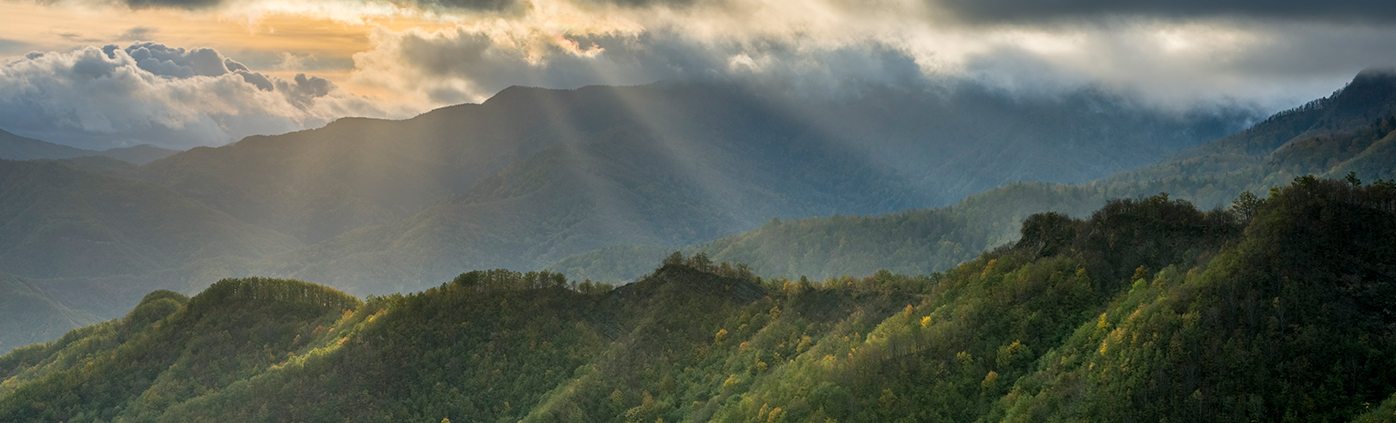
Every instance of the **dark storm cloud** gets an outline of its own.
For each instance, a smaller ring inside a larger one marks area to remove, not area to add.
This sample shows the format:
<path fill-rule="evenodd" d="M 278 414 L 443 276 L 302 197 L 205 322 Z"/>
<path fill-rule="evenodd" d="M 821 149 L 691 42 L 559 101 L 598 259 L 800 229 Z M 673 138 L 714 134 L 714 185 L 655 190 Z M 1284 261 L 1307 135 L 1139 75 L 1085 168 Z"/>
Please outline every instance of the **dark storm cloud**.
<path fill-rule="evenodd" d="M 1369 21 L 1396 22 L 1396 0 L 1176 0 L 1170 1 L 1148 0 L 928 0 L 934 5 L 947 9 L 962 19 L 972 22 L 998 22 L 1025 23 L 1060 20 L 1091 19 L 1113 16 L 1140 16 L 1184 19 L 1214 17 L 1258 18 L 1273 18 L 1302 21 Z"/>

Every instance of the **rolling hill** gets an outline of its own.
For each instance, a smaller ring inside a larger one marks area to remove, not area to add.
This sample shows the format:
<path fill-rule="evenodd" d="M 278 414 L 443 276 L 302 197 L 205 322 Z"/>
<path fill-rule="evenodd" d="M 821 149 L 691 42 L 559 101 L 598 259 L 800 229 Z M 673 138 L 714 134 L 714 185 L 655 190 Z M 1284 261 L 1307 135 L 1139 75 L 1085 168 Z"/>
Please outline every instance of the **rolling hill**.
<path fill-rule="evenodd" d="M 889 273 L 817 282 L 757 278 L 742 265 L 716 264 L 703 255 L 667 257 L 651 274 L 622 288 L 570 283 L 561 275 L 544 272 L 472 271 L 423 292 L 358 300 L 325 287 L 294 281 L 257 278 L 222 280 L 191 299 L 165 290 L 152 293 L 124 318 L 75 330 L 56 342 L 22 348 L 0 357 L 0 420 L 19 422 L 385 421 L 845 421 L 1383 421 L 1396 406 L 1395 286 L 1389 272 L 1396 260 L 1396 185 L 1302 178 L 1244 210 L 1202 212 L 1187 202 L 1162 196 L 1111 201 L 1084 220 L 1049 213 L 1031 216 L 1021 228 L 1021 240 L 940 273 L 913 278 Z"/>

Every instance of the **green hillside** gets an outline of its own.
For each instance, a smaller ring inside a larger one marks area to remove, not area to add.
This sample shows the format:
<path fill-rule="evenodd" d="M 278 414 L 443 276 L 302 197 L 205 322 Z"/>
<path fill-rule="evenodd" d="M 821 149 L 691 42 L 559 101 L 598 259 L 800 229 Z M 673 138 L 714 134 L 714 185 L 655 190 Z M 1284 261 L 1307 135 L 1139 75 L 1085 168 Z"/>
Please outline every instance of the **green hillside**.
<path fill-rule="evenodd" d="M 1019 241 L 938 274 L 913 278 L 884 272 L 865 278 L 836 278 L 821 282 L 757 278 L 743 265 L 714 264 L 707 256 L 671 256 L 649 275 L 624 287 L 571 283 L 559 273 L 476 271 L 420 293 L 370 298 L 363 303 L 331 290 L 300 282 L 262 279 L 225 280 L 187 301 L 176 294 L 158 291 L 123 319 L 75 330 L 57 342 L 19 349 L 0 358 L 0 417 L 4 421 L 305 421 L 766 421 L 1382 421 L 1396 405 L 1396 284 L 1396 184 L 1300 178 L 1262 200 L 1238 202 L 1230 211 L 1201 212 L 1188 202 L 1163 196 L 1109 202 L 1085 220 L 1045 213 L 1027 218 Z"/>

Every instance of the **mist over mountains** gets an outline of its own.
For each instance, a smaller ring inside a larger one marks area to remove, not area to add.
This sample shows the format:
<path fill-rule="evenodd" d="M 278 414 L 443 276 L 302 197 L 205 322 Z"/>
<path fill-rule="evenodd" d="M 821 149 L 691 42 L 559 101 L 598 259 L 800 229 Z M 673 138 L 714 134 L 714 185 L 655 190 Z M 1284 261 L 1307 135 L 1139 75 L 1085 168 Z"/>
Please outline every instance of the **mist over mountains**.
<path fill-rule="evenodd" d="M 106 157 L 138 165 L 142 165 L 174 154 L 179 151 L 160 148 L 144 144 L 127 147 L 112 148 L 102 151 L 87 150 L 64 145 L 51 143 L 24 137 L 0 130 L 0 159 L 11 160 L 56 159 L 67 159 L 99 156 Z"/>
<path fill-rule="evenodd" d="M 1361 180 L 1396 179 L 1396 132 L 1396 74 L 1385 70 L 1370 70 L 1357 75 L 1349 85 L 1330 96 L 1275 115 L 1243 131 L 1171 155 L 1151 165 L 1117 173 L 1085 184 L 1014 183 L 968 196 L 954 205 L 873 216 L 841 216 L 768 222 L 755 230 L 681 248 L 687 254 L 703 253 L 719 261 L 749 264 L 756 273 L 769 277 L 810 277 L 820 279 L 871 274 L 882 269 L 904 274 L 930 273 L 976 257 L 984 250 L 1018 239 L 1018 223 L 1035 213 L 1058 212 L 1073 216 L 1088 214 L 1111 199 L 1147 196 L 1164 192 L 1205 209 L 1228 206 L 1244 191 L 1264 196 L 1271 187 L 1285 185 L 1298 176 L 1311 175 L 1337 179 L 1352 173 Z M 640 244 L 611 247 L 568 257 L 546 266 L 549 270 L 605 282 L 629 281 L 647 272 L 646 264 L 664 256 L 671 248 Z"/>
<path fill-rule="evenodd" d="M 445 107 L 408 120 L 342 119 L 323 128 L 273 136 L 257 136 L 220 148 L 197 148 L 136 167 L 97 161 L 5 162 L 13 175 L 32 175 L 21 197 L 3 202 L 14 237 L 0 268 L 62 305 L 52 316 L 116 317 L 153 288 L 192 293 L 221 277 L 262 275 L 303 279 L 362 295 L 412 291 L 435 285 L 469 269 L 548 267 L 606 281 L 627 280 L 639 274 L 596 270 L 598 265 L 641 270 L 663 251 L 685 248 L 748 263 L 764 275 L 829 277 L 888 268 L 907 273 L 935 272 L 976 256 L 982 250 L 1016 239 L 1016 224 L 1034 212 L 1053 210 L 1084 214 L 1108 198 L 1150 193 L 1151 185 L 1105 190 L 1016 183 L 1080 183 L 1135 168 L 1234 132 L 1255 119 L 1247 110 L 1212 109 L 1181 113 L 1145 108 L 1095 89 L 1061 97 L 1026 97 L 970 84 L 937 91 L 875 90 L 840 100 L 749 90 L 736 86 L 670 83 L 628 87 L 590 87 L 574 90 L 511 87 L 483 103 Z M 643 251 L 598 261 L 595 251 Z M 845 214 L 835 225 L 800 219 Z M 935 209 L 1008 183 L 1011 188 L 976 195 L 949 209 Z M 6 345 L 43 340 L 53 332 Z M 1239 190 L 1213 192 L 1230 200 Z M 774 226 L 787 236 L 768 238 Z M 834 240 L 843 249 L 821 247 Z"/>
<path fill-rule="evenodd" d="M 888 91 L 845 104 L 696 83 L 558 90 L 512 87 L 485 102 L 444 108 L 407 120 L 343 119 L 317 129 L 180 152 L 139 166 L 104 156 L 0 162 L 0 352 L 0 420 L 11 421 L 493 421 L 1197 421 L 1387 421 L 1396 408 L 1396 286 L 1390 273 L 1396 253 L 1396 74 L 1372 69 L 1331 95 L 1257 121 L 1237 110 L 1161 114 L 1091 90 L 1055 98 L 1020 98 L 969 86 L 943 93 Z M 13 151 L 63 152 L 37 140 L 12 138 Z"/>

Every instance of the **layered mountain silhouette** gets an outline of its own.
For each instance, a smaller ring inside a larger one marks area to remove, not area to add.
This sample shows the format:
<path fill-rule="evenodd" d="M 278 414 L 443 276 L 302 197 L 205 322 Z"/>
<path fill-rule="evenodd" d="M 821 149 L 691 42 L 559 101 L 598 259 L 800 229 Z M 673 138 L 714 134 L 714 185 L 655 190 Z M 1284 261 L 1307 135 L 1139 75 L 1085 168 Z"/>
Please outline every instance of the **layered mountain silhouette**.
<path fill-rule="evenodd" d="M 223 279 L 192 297 L 164 290 L 148 294 L 122 318 L 73 330 L 57 341 L 18 349 L 0 357 L 0 419 L 7 422 L 88 421 L 172 422 L 407 421 L 823 422 L 952 421 L 1288 421 L 1380 422 L 1396 413 L 1396 283 L 1389 272 L 1396 264 L 1396 184 L 1302 177 L 1243 209 L 1206 211 L 1164 195 L 1112 201 L 1080 220 L 1054 213 L 1031 215 L 1019 228 L 1022 239 L 941 272 L 915 277 L 887 273 L 819 282 L 757 277 L 741 264 L 715 263 L 703 255 L 666 257 L 645 277 L 623 287 L 570 282 L 559 273 L 494 270 L 468 272 L 422 292 L 358 299 L 324 286 L 291 280 L 255 278 Z"/>
<path fill-rule="evenodd" d="M 570 91 L 512 87 L 481 104 L 446 107 L 408 120 L 341 119 L 323 128 L 281 135 L 252 137 L 220 148 L 198 148 L 135 167 L 100 158 L 2 163 L 18 183 L 0 206 L 14 236 L 0 267 L 70 310 L 106 319 L 121 315 L 153 288 L 192 293 L 218 278 L 252 276 L 295 277 L 362 295 L 422 290 L 469 269 L 502 268 L 537 269 L 593 251 L 641 251 L 646 263 L 678 248 L 750 263 L 758 274 L 824 277 L 867 274 L 883 267 L 906 273 L 933 272 L 974 257 L 982 250 L 1016 239 L 1017 224 L 1034 212 L 1052 210 L 1082 214 L 1112 199 L 1201 184 L 1216 202 L 1229 202 L 1242 190 L 1265 182 L 1238 182 L 1235 187 L 1165 175 L 1070 186 L 1049 183 L 1085 182 L 1154 162 L 1159 170 L 1190 158 L 1162 158 L 1238 130 L 1250 115 L 1237 111 L 1164 113 L 1131 106 L 1126 100 L 1090 90 L 1059 98 L 1020 98 L 974 86 L 952 87 L 942 91 L 872 90 L 857 98 L 827 99 L 709 85 L 659 84 L 633 87 L 589 87 Z M 594 254 L 583 265 L 551 267 L 598 280 L 628 280 L 651 265 L 633 258 L 600 260 Z M 1375 90 L 1386 81 L 1378 76 L 1371 84 L 1355 82 L 1334 99 Z M 1377 120 L 1347 119 L 1346 108 L 1314 108 L 1370 129 Z M 1380 154 L 1341 160 L 1382 169 Z M 1334 126 L 1334 136 L 1357 130 Z M 834 220 L 807 219 L 842 214 Z"/>
<path fill-rule="evenodd" d="M 139 165 L 143 164 L 178 153 L 178 151 L 160 148 L 143 144 L 130 147 L 114 148 L 102 151 L 87 150 L 28 138 L 0 130 L 0 159 L 15 160 L 48 159 L 69 159 L 83 157 L 100 156 L 107 157 Z"/>
<path fill-rule="evenodd" d="M 1284 186 L 1297 177 L 1311 175 L 1337 179 L 1351 173 L 1360 180 L 1396 180 L 1396 73 L 1386 70 L 1367 70 L 1332 95 L 1274 115 L 1244 131 L 1171 155 L 1157 163 L 1082 184 L 1015 183 L 969 196 L 955 205 L 874 216 L 844 216 L 767 222 L 756 230 L 678 249 L 646 244 L 607 248 L 567 257 L 546 267 L 550 270 L 597 281 L 614 282 L 632 280 L 647 271 L 644 265 L 674 250 L 707 254 L 715 260 L 748 263 L 759 275 L 825 278 L 865 275 L 884 269 L 907 274 L 929 273 L 968 260 L 985 250 L 1017 239 L 1017 224 L 1033 213 L 1058 212 L 1074 216 L 1086 215 L 1112 198 L 1132 198 L 1165 192 L 1204 208 L 1227 207 L 1244 191 L 1264 197 L 1272 186 Z"/>

